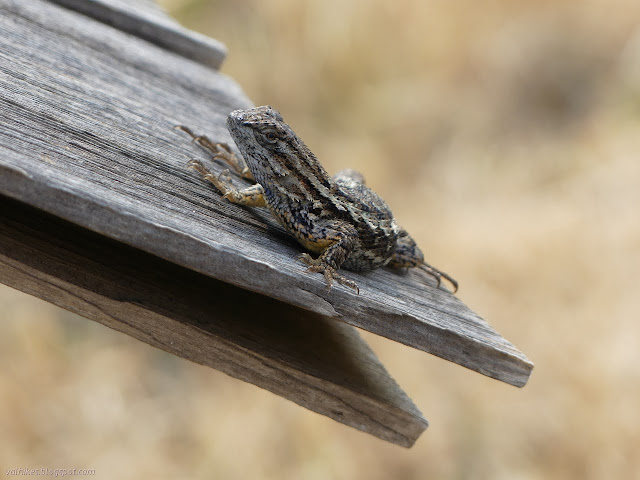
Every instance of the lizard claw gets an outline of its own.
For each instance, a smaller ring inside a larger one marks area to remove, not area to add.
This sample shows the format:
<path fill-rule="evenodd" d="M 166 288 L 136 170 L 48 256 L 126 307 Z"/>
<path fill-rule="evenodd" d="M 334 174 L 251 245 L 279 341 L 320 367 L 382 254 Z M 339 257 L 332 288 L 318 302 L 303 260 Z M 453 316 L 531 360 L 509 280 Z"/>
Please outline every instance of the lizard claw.
<path fill-rule="evenodd" d="M 210 173 L 206 168 L 200 161 L 192 159 L 187 164 L 187 168 L 190 168 L 197 171 L 198 172 L 203 175 L 206 175 Z"/>
<path fill-rule="evenodd" d="M 312 257 L 307 253 L 303 253 L 295 256 L 295 260 L 306 264 L 309 265 L 314 261 Z"/>
<path fill-rule="evenodd" d="M 191 136 L 193 138 L 195 135 L 189 128 L 183 125 L 175 125 L 173 128 L 184 132 Z"/>
<path fill-rule="evenodd" d="M 325 263 L 319 258 L 314 260 L 308 253 L 304 253 L 297 256 L 296 260 L 301 261 L 307 265 L 308 265 L 307 272 L 314 272 L 323 273 L 327 284 L 327 293 L 331 290 L 334 280 L 343 285 L 355 290 L 359 296 L 359 289 L 356 283 L 339 274 L 336 269 Z"/>

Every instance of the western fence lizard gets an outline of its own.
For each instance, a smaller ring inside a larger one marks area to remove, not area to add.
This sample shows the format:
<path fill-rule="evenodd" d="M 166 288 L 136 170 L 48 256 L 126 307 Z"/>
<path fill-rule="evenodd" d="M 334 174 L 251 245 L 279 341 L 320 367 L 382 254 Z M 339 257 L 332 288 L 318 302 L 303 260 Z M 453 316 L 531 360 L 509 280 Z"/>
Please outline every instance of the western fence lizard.
<path fill-rule="evenodd" d="M 210 172 L 200 161 L 192 160 L 187 164 L 210 182 L 232 203 L 252 207 L 267 207 L 283 227 L 307 250 L 320 256 L 314 258 L 306 252 L 297 258 L 309 266 L 308 271 L 324 273 L 329 291 L 334 280 L 359 292 L 356 283 L 346 278 L 337 271 L 342 267 L 352 271 L 363 272 L 385 266 L 395 269 L 418 267 L 435 277 L 439 286 L 442 277 L 450 281 L 456 292 L 458 285 L 453 278 L 424 262 L 423 254 L 409 234 L 397 225 L 389 208 L 379 196 L 364 184 L 364 178 L 358 171 L 346 169 L 330 177 L 310 150 L 284 121 L 280 113 L 269 105 L 245 110 L 237 110 L 230 113 L 227 119 L 228 130 L 243 156 L 236 156 L 227 144 L 211 142 L 207 137 L 196 135 L 185 126 L 175 127 L 187 133 L 203 147 L 213 153 L 215 159 L 223 160 L 244 178 L 256 183 L 242 190 L 233 186 L 228 169 L 217 175 Z"/>

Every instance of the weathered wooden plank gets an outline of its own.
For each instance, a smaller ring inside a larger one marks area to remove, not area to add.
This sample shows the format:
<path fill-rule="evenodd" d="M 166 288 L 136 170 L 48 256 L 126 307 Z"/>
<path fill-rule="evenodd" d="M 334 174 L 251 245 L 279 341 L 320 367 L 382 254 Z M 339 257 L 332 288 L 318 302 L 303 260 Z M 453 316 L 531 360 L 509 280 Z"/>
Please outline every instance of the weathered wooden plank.
<path fill-rule="evenodd" d="M 444 288 L 434 288 L 432 278 L 415 271 L 403 276 L 382 269 L 366 275 L 345 273 L 359 283 L 361 295 L 339 286 L 327 293 L 322 276 L 304 273 L 305 267 L 293 260 L 300 249 L 266 213 L 244 209 L 223 200 L 194 173 L 184 169 L 187 160 L 201 156 L 205 154 L 172 127 L 182 123 L 219 141 L 231 141 L 224 127 L 224 118 L 230 110 L 250 104 L 231 80 L 200 65 L 100 24 L 36 0 L 27 3 L 5 0 L 0 1 L 5 14 L 0 19 L 0 111 L 5 123 L 0 131 L 0 192 L 156 255 L 221 280 L 377 333 L 517 386 L 525 385 L 532 368 L 531 362 L 484 321 Z"/>
<path fill-rule="evenodd" d="M 152 1 L 132 0 L 48 0 L 89 16 L 123 31 L 132 34 L 180 55 L 217 69 L 223 61 L 226 55 L 226 48 L 222 43 L 216 40 L 184 28 L 169 16 L 156 4 Z"/>
<path fill-rule="evenodd" d="M 393 443 L 409 448 L 428 425 L 421 413 L 390 376 L 354 328 L 321 316 L 210 278 L 138 250 L 11 199 L 0 196 L 0 280 L 10 286 L 72 311 L 181 357 L 209 366 L 278 394 L 314 411 Z"/>

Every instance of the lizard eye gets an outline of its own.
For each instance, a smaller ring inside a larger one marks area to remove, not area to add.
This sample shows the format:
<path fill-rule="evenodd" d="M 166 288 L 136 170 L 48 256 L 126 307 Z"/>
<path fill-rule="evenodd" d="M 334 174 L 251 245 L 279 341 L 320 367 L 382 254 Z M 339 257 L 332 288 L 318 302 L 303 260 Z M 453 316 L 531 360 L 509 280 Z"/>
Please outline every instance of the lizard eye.
<path fill-rule="evenodd" d="M 256 130 L 254 135 L 257 141 L 266 148 L 272 149 L 277 147 L 279 138 L 278 134 L 276 131 L 269 129 L 270 130 L 262 131 Z"/>

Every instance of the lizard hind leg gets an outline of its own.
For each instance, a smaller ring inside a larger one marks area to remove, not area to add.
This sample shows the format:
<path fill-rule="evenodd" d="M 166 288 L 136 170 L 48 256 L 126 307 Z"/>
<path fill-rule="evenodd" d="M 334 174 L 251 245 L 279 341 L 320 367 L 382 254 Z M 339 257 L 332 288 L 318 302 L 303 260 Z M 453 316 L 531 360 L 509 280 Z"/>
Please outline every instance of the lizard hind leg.
<path fill-rule="evenodd" d="M 334 280 L 343 285 L 353 289 L 359 295 L 359 289 L 356 283 L 350 280 L 338 273 L 337 269 L 331 266 L 322 259 L 322 256 L 315 259 L 305 252 L 297 257 L 297 259 L 308 265 L 307 272 L 316 272 L 323 273 L 327 284 L 327 291 L 331 290 Z"/>
<path fill-rule="evenodd" d="M 306 271 L 324 273 L 328 289 L 330 291 L 334 280 L 343 285 L 353 289 L 359 294 L 359 289 L 356 283 L 346 278 L 337 272 L 354 248 L 354 244 L 357 237 L 357 233 L 354 227 L 348 224 L 340 222 L 326 222 L 320 222 L 309 232 L 302 236 L 300 231 L 296 237 L 300 243 L 312 252 L 320 253 L 319 257 L 314 259 L 307 252 L 300 255 L 296 258 L 309 266 Z"/>

